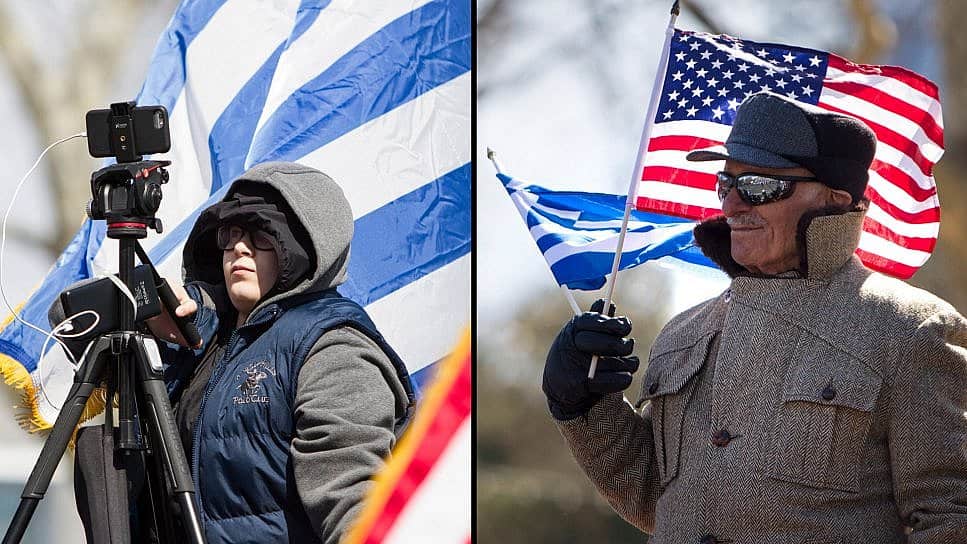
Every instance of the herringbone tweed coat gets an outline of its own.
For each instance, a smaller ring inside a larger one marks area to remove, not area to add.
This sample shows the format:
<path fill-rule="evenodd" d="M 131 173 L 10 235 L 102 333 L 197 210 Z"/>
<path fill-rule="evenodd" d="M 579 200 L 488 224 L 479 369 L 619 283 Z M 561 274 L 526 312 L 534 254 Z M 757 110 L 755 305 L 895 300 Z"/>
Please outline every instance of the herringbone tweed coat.
<path fill-rule="evenodd" d="M 667 324 L 652 347 L 639 400 L 640 414 L 619 393 L 604 397 L 585 416 L 557 423 L 573 454 L 594 485 L 624 519 L 652 535 L 650 544 L 765 543 L 774 544 L 967 543 L 967 344 L 967 323 L 951 306 L 931 294 L 864 268 L 855 255 L 863 212 L 817 217 L 802 232 L 808 265 L 805 277 L 734 277 L 730 290 L 677 316 Z"/>

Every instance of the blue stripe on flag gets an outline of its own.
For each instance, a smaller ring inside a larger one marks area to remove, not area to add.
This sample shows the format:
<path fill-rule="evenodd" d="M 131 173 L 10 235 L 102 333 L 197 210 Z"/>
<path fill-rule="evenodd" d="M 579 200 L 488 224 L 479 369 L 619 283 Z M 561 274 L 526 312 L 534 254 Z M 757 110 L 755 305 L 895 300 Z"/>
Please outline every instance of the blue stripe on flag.
<path fill-rule="evenodd" d="M 245 170 L 244 166 L 258 121 L 262 112 L 277 65 L 286 44 L 284 41 L 246 83 L 225 109 L 214 124 L 208 139 L 211 158 L 211 193 L 215 192 L 225 184 L 233 180 Z"/>
<path fill-rule="evenodd" d="M 327 7 L 331 2 L 331 0 L 302 0 L 297 11 L 296 19 L 292 34 L 287 42 L 287 46 L 298 39 L 314 23 L 321 11 Z"/>
<path fill-rule="evenodd" d="M 262 113 L 281 54 L 315 22 L 322 10 L 330 4 L 331 0 L 303 0 L 298 9 L 292 35 L 279 46 L 243 87 L 221 114 L 213 127 L 208 140 L 210 149 L 212 178 L 211 183 L 211 193 L 215 193 L 224 184 L 233 180 L 245 170 L 245 160 L 248 155 L 258 121 Z"/>
<path fill-rule="evenodd" d="M 425 391 L 427 386 L 431 383 L 436 373 L 436 369 L 439 368 L 439 363 L 443 360 L 437 360 L 429 364 L 410 374 L 412 380 L 415 386 L 418 391 Z"/>
<path fill-rule="evenodd" d="M 684 250 L 673 255 L 673 257 L 692 264 L 718 269 L 718 266 L 710 259 L 705 255 L 697 245 L 694 245 Z"/>
<path fill-rule="evenodd" d="M 139 95 L 138 103 L 144 105 L 164 105 L 170 113 L 185 84 L 186 75 L 185 54 L 190 44 L 201 32 L 226 0 L 200 0 L 192 2 L 181 2 L 168 27 L 161 36 L 153 54 L 149 70 Z"/>
<path fill-rule="evenodd" d="M 525 185 L 504 174 L 497 174 L 518 207 L 538 247 L 547 260 L 558 283 L 573 289 L 592 290 L 601 288 L 612 269 L 615 253 L 602 247 L 602 243 L 617 240 L 625 206 L 626 196 L 569 191 L 554 191 L 535 185 Z M 632 209 L 628 231 L 630 237 L 626 239 L 618 270 L 636 266 L 646 261 L 669 256 L 683 261 L 710 267 L 716 267 L 694 246 L 694 237 L 689 227 L 694 221 Z M 544 226 L 543 233 L 533 227 Z"/>
<path fill-rule="evenodd" d="M 353 251 L 349 260 L 348 281 L 339 289 L 342 294 L 365 306 L 457 259 L 470 251 L 471 206 L 470 197 L 471 163 L 468 163 L 356 220 L 353 248 L 368 248 L 367 251 Z"/>
<path fill-rule="evenodd" d="M 256 136 L 247 165 L 273 160 L 296 160 L 365 123 L 468 71 L 470 67 L 470 24 L 469 3 L 464 0 L 435 0 L 397 19 L 365 40 L 322 73 L 295 92 L 274 112 Z"/>
<path fill-rule="evenodd" d="M 554 263 L 551 268 L 556 278 L 566 278 L 565 284 L 571 289 L 593 290 L 601 288 L 605 283 L 605 276 L 611 272 L 615 254 L 612 250 L 608 252 L 585 252 L 573 254 Z M 619 270 L 635 267 L 647 261 L 670 255 L 680 257 L 682 251 L 694 245 L 693 234 L 689 231 L 668 237 L 643 249 L 629 248 L 622 253 Z"/>
<path fill-rule="evenodd" d="M 103 222 L 93 222 L 87 219 L 78 232 L 58 259 L 54 266 L 41 285 L 27 301 L 20 312 L 21 318 L 43 329 L 48 329 L 47 312 L 55 297 L 70 285 L 89 276 L 88 255 L 92 258 L 100 244 L 92 250 L 90 247 L 97 238 L 97 230 L 101 230 L 101 240 L 105 229 Z M 31 373 L 36 367 L 36 357 L 39 353 L 45 337 L 40 333 L 23 325 L 18 321 L 12 321 L 0 333 L 0 351 L 18 360 Z"/>

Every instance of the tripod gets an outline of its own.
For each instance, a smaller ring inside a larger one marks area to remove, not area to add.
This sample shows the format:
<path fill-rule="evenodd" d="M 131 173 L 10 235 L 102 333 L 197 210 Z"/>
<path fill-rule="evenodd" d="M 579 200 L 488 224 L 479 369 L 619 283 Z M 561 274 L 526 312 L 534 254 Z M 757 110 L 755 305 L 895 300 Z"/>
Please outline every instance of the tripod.
<path fill-rule="evenodd" d="M 161 542 L 186 541 L 202 544 L 205 540 L 194 501 L 194 487 L 163 379 L 160 357 L 153 340 L 136 331 L 135 312 L 129 300 L 118 297 L 119 330 L 103 334 L 94 341 L 76 373 L 73 385 L 23 490 L 20 503 L 3 539 L 4 544 L 20 542 L 36 508 L 45 495 L 59 460 L 63 455 L 88 399 L 98 385 L 106 381 L 108 402 L 105 411 L 105 430 L 113 431 L 112 399 L 116 388 L 118 407 L 118 422 L 114 443 L 115 452 L 129 463 L 141 462 L 145 470 L 150 509 L 150 519 Z M 191 346 L 201 343 L 194 325 L 173 314 L 178 301 L 165 281 L 159 277 L 136 238 L 146 238 L 146 228 L 150 225 L 160 232 L 160 223 L 152 217 L 110 214 L 106 236 L 119 240 L 119 279 L 130 287 L 135 254 L 151 269 L 163 304 Z M 141 169 L 148 162 L 108 167 L 94 175 L 115 176 L 108 184 L 138 172 L 145 177 L 156 175 L 167 177 L 160 165 L 153 163 L 153 170 Z M 176 517 L 180 519 L 181 530 L 177 530 Z M 172 500 L 174 508 L 167 508 Z"/>

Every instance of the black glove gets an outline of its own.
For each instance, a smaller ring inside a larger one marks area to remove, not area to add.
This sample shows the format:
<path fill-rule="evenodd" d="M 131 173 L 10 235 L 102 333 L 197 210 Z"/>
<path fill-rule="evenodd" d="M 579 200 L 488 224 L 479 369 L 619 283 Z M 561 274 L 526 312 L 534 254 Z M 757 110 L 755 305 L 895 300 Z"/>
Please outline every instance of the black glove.
<path fill-rule="evenodd" d="M 585 414 L 605 394 L 624 390 L 630 385 L 633 373 L 638 369 L 639 361 L 637 356 L 630 355 L 634 347 L 634 339 L 624 337 L 631 333 L 632 324 L 627 317 L 607 317 L 599 313 L 603 308 L 605 300 L 598 300 L 592 306 L 590 311 L 571 319 L 562 329 L 549 350 L 543 376 L 543 388 L 552 415 L 559 420 L 568 420 Z M 590 381 L 587 377 L 592 355 L 599 355 L 594 378 Z M 608 314 L 614 315 L 613 304 Z"/>

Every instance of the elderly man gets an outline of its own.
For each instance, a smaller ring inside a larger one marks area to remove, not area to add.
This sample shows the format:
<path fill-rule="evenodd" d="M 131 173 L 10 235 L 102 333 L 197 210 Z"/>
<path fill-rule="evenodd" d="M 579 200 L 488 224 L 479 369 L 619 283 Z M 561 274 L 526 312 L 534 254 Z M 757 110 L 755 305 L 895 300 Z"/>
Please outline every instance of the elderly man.
<path fill-rule="evenodd" d="M 733 279 L 726 292 L 671 319 L 653 344 L 636 410 L 622 395 L 637 367 L 629 320 L 587 313 L 568 322 L 548 353 L 543 382 L 549 407 L 576 460 L 600 492 L 623 518 L 652 535 L 651 543 L 811 543 L 967 543 L 967 322 L 953 307 L 933 295 L 865 268 L 855 256 L 867 202 L 863 196 L 876 143 L 870 129 L 856 120 L 763 92 L 743 102 L 725 146 L 690 153 L 690 161 L 725 160 L 717 181 L 723 214 L 696 227 L 695 240 Z M 592 353 L 602 355 L 594 380 L 585 379 Z"/>

